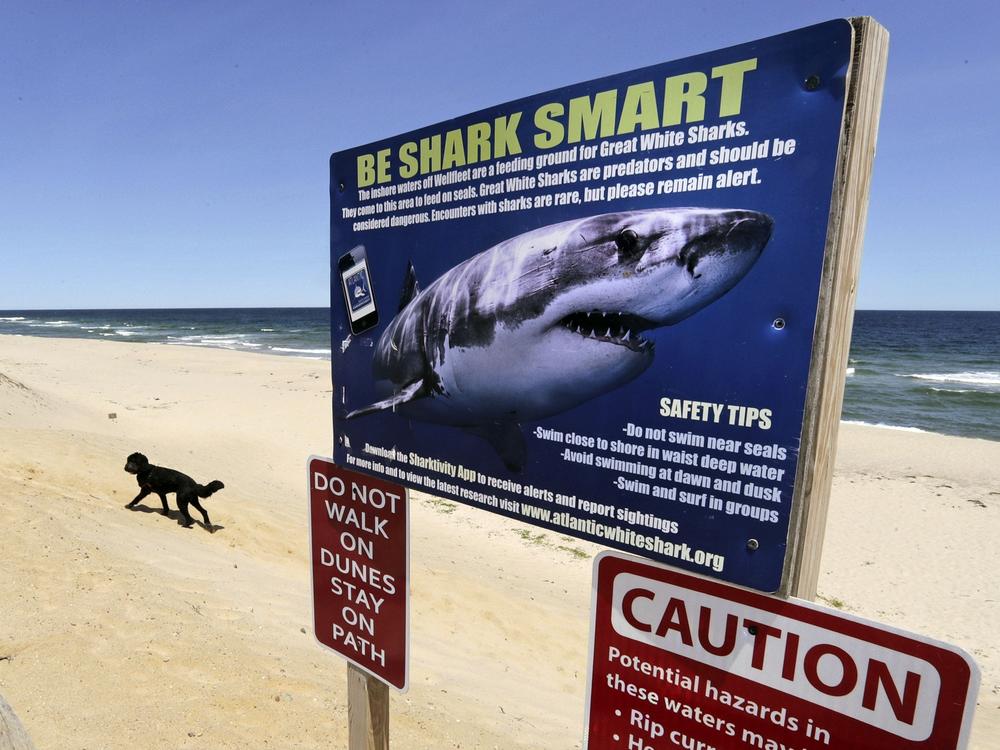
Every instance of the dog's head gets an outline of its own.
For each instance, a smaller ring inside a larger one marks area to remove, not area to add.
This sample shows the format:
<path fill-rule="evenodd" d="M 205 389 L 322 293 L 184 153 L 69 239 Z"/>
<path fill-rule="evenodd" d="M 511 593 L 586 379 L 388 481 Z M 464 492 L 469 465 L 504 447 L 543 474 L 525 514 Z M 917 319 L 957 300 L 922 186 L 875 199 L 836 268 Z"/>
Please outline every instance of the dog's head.
<path fill-rule="evenodd" d="M 137 474 L 149 467 L 149 462 L 146 456 L 140 453 L 136 452 L 127 457 L 126 463 L 124 467 L 125 471 L 132 474 Z"/>

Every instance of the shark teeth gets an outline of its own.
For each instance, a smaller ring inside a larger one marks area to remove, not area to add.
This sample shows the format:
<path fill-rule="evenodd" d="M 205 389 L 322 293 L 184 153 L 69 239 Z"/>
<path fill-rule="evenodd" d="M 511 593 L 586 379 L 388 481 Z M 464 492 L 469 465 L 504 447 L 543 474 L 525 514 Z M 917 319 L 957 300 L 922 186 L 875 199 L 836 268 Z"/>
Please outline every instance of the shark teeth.
<path fill-rule="evenodd" d="M 634 315 L 619 312 L 610 313 L 595 311 L 574 313 L 560 320 L 560 325 L 569 331 L 582 337 L 623 346 L 636 352 L 652 352 L 653 343 L 641 337 L 638 332 L 654 327 L 651 322 Z"/>

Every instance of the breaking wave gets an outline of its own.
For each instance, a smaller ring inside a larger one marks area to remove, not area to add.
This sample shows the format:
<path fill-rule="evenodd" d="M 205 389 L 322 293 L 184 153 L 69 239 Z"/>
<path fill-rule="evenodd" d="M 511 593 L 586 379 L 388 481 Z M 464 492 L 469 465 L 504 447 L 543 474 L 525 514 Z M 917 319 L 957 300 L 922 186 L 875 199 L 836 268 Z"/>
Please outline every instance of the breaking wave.
<path fill-rule="evenodd" d="M 968 371 L 955 373 L 942 373 L 912 374 L 901 376 L 913 379 L 943 383 L 951 383 L 1000 389 L 1000 371 Z"/>

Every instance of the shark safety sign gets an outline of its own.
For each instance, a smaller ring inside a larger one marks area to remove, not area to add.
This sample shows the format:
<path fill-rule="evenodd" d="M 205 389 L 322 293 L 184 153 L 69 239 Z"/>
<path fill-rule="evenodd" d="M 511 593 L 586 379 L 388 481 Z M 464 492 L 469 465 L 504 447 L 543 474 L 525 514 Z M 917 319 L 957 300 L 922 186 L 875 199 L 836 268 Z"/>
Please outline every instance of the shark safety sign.
<path fill-rule="evenodd" d="M 406 691 L 408 686 L 409 601 L 409 532 L 408 497 L 404 487 L 338 467 L 329 459 L 314 456 L 309 459 L 308 468 L 315 636 L 322 645 L 336 652 L 355 665 L 400 691 Z"/>
<path fill-rule="evenodd" d="M 331 312 L 336 460 L 341 465 L 567 534 L 759 589 L 776 591 L 782 580 L 795 488 L 853 31 L 844 19 L 709 53 L 545 92 L 331 155 Z"/>
<path fill-rule="evenodd" d="M 632 558 L 604 552 L 595 559 L 586 731 L 587 748 L 596 749 L 667 750 L 673 748 L 799 750 L 952 750 L 966 747 L 979 680 L 978 669 L 970 657 L 958 648 L 803 601 L 779 599 L 669 570 Z"/>

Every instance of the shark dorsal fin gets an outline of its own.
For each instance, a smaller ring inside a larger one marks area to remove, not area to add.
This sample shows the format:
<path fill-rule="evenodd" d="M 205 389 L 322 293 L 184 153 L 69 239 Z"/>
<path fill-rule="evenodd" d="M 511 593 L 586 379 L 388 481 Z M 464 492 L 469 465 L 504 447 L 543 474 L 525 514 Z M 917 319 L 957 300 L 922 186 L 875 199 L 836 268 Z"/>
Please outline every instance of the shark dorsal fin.
<path fill-rule="evenodd" d="M 420 288 L 412 261 L 408 261 L 407 271 L 404 280 L 399 303 L 398 312 L 402 311 L 412 300 L 415 297 L 419 294 Z"/>

